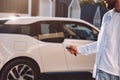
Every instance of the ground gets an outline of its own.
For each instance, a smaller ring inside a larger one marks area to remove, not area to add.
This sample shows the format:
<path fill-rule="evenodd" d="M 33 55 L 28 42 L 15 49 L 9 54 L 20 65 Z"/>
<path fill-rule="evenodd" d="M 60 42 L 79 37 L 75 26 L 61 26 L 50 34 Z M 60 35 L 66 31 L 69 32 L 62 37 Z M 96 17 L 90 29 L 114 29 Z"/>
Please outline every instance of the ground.
<path fill-rule="evenodd" d="M 92 74 L 88 72 L 77 72 L 75 73 L 72 72 L 68 73 L 52 73 L 42 74 L 42 77 L 40 78 L 43 78 L 39 80 L 95 80 L 92 78 Z"/>

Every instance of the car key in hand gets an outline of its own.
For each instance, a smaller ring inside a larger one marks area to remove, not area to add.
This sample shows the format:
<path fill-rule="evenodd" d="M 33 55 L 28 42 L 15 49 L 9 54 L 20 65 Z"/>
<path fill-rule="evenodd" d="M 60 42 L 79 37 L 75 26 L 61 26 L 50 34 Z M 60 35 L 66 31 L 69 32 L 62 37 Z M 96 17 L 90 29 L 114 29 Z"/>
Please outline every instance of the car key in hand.
<path fill-rule="evenodd" d="M 66 48 L 68 51 L 73 50 L 73 49 L 67 46 Z M 76 56 L 77 56 L 75 52 L 74 54 Z"/>

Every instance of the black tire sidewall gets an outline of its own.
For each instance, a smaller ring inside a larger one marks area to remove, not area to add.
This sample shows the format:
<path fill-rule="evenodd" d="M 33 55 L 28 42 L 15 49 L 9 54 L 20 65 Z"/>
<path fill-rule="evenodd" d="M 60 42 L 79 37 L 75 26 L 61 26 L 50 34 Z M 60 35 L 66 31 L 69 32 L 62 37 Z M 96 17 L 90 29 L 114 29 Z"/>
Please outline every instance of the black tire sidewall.
<path fill-rule="evenodd" d="M 34 74 L 34 80 L 38 80 L 38 79 L 40 72 L 38 66 L 35 64 L 36 63 L 31 60 L 27 59 L 16 59 L 14 60 L 13 60 L 6 64 L 2 70 L 0 76 L 0 80 L 8 80 L 6 79 L 8 74 L 11 69 L 17 65 L 22 64 L 24 64 L 30 67 L 32 70 Z"/>

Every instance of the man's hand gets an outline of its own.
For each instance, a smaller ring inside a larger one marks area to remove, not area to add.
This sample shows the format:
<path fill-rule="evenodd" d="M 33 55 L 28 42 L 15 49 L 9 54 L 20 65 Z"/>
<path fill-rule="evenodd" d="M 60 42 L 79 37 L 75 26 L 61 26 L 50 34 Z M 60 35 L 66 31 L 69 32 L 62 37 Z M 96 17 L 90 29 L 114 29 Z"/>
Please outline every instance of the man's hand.
<path fill-rule="evenodd" d="M 76 56 L 78 52 L 77 51 L 77 47 L 72 45 L 68 47 L 66 47 L 68 51 L 72 54 Z"/>

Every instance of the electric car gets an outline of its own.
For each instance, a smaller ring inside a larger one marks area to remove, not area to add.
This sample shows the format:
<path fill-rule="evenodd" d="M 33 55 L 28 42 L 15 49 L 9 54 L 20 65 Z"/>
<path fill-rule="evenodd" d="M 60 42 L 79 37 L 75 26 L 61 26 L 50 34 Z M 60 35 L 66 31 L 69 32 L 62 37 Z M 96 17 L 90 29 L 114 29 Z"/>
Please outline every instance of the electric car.
<path fill-rule="evenodd" d="M 69 52 L 66 48 L 66 46 L 73 45 L 83 45 L 91 43 L 97 40 L 98 32 L 99 34 L 99 29 L 87 22 L 79 19 L 64 18 L 50 17 L 17 17 L 13 19 L 10 19 L 0 26 L 0 80 L 37 80 L 39 76 L 39 74 L 43 73 L 52 72 L 74 72 L 78 71 L 85 72 L 92 72 L 95 59 L 95 54 L 87 55 L 89 56 L 79 54 L 75 56 L 69 53 Z"/>

